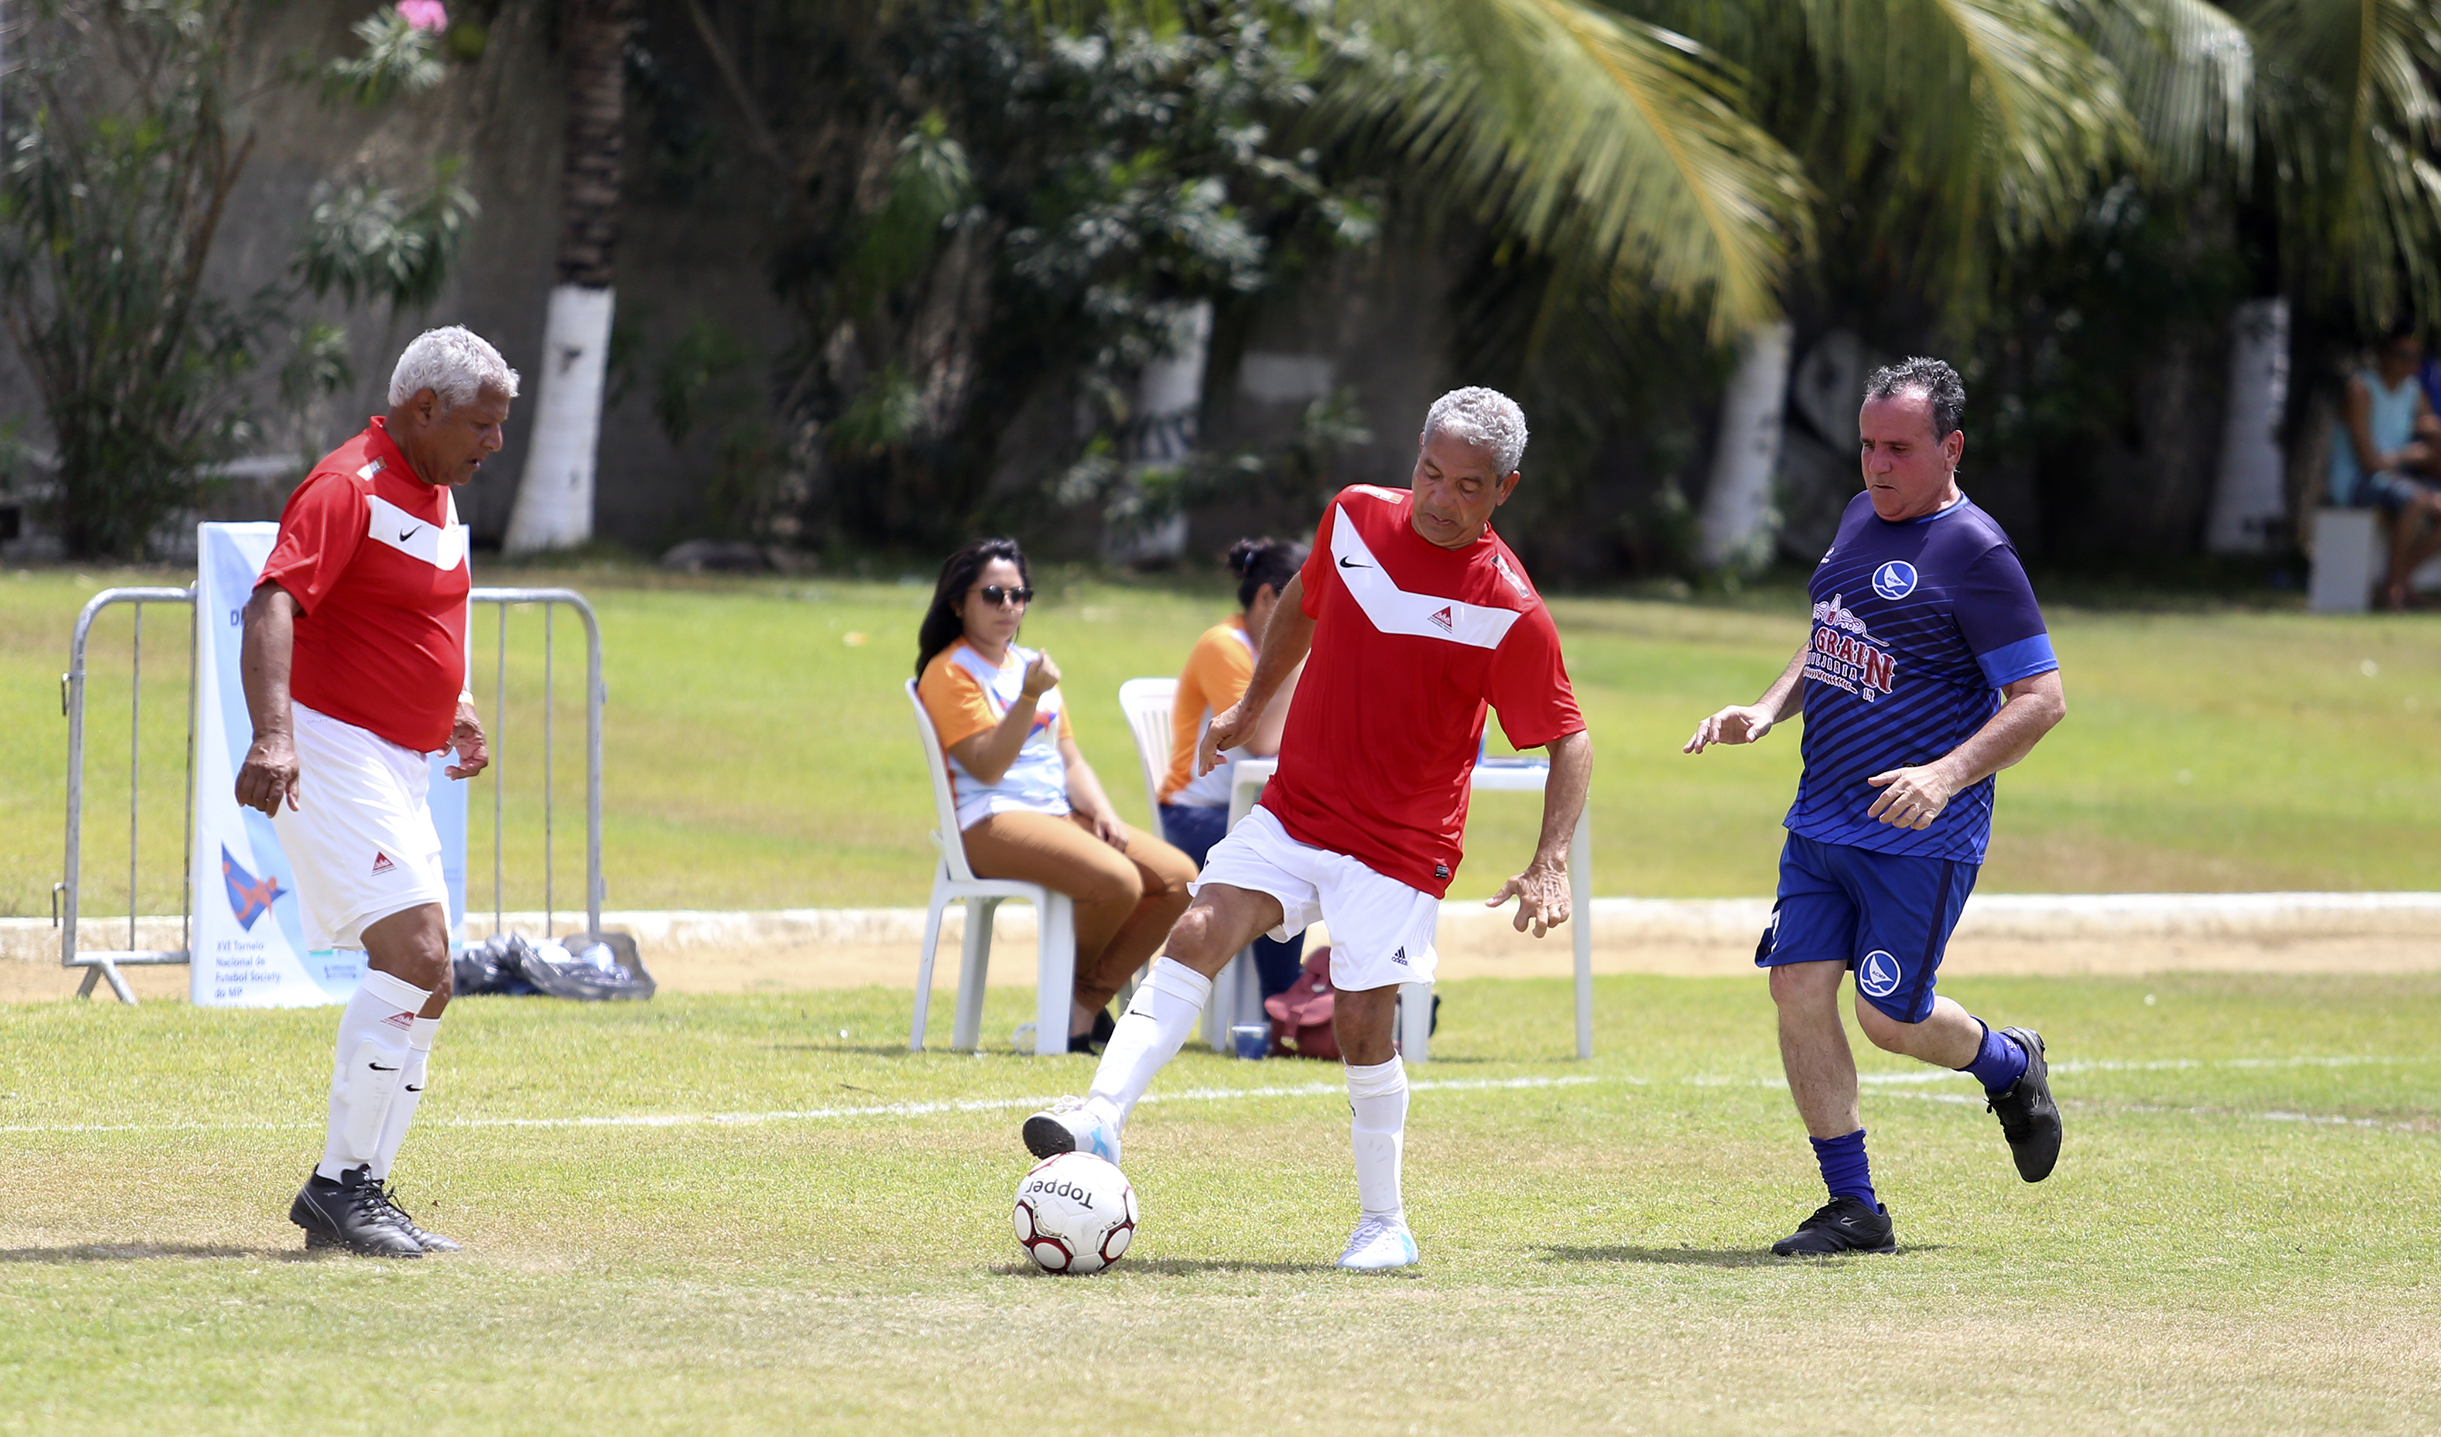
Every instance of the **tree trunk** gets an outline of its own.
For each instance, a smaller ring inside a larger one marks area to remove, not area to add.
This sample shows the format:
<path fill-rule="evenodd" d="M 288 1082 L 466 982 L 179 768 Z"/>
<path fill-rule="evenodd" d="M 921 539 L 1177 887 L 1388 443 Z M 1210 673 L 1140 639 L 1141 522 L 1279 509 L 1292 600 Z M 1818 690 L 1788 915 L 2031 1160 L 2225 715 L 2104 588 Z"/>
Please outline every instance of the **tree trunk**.
<path fill-rule="evenodd" d="M 637 0 L 563 0 L 568 116 L 563 165 L 563 225 L 557 259 L 557 283 L 550 294 L 533 433 L 504 547 L 511 553 L 577 546 L 592 538 L 596 466 L 607 352 L 614 305 L 613 258 L 619 220 L 623 114 L 624 49 L 636 18 Z"/>
<path fill-rule="evenodd" d="M 2290 337 L 2289 310 L 2286 298 L 2247 300 L 2234 311 L 2226 418 L 2206 545 L 2208 551 L 2227 554 L 2272 552 L 2283 540 L 2286 517 L 2285 460 L 2277 436 L 2286 410 Z"/>
<path fill-rule="evenodd" d="M 1724 396 L 1711 472 L 1699 520 L 1699 562 L 1707 568 L 1751 569 L 1760 567 L 1771 553 L 1777 518 L 1771 491 L 1780 453 L 1794 329 L 1787 321 L 1776 321 L 1749 332 L 1740 344 L 1740 361 Z"/>
<path fill-rule="evenodd" d="M 1137 388 L 1136 439 L 1133 457 L 1139 466 L 1176 464 L 1189 456 L 1199 444 L 1201 404 L 1215 310 L 1210 300 L 1197 300 L 1180 307 L 1172 317 L 1170 352 L 1144 365 Z M 1126 527 L 1105 532 L 1105 559 L 1116 564 L 1176 560 L 1184 551 L 1188 531 L 1187 516 L 1179 511 L 1149 524 Z"/>

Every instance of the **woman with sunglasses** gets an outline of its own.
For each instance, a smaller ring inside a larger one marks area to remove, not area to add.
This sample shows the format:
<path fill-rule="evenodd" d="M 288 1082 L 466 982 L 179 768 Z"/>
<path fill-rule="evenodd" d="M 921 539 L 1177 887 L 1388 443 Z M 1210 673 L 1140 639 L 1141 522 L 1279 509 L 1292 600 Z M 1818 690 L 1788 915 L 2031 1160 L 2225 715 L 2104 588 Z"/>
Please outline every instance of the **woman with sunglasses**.
<path fill-rule="evenodd" d="M 1156 951 L 1187 904 L 1196 866 L 1174 847 L 1122 823 L 1075 742 L 1052 658 L 1015 643 L 1032 591 L 1026 558 L 1013 539 L 971 541 L 948 558 L 919 632 L 918 693 L 947 755 L 966 858 L 977 876 L 1043 884 L 1074 899 L 1077 958 L 1069 1051 L 1095 1052 L 1113 1028 L 1107 1006 L 1123 982 Z"/>

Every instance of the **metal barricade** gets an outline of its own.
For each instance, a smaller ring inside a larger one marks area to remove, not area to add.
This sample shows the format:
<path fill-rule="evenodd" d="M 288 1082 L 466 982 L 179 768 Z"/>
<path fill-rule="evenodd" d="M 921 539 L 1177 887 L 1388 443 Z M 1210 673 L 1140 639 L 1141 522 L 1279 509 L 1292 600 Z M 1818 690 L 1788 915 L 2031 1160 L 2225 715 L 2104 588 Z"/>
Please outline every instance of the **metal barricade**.
<path fill-rule="evenodd" d="M 182 947 L 172 950 L 137 949 L 137 838 L 141 793 L 140 775 L 143 606 L 148 603 L 175 603 L 189 609 L 189 717 L 185 780 L 181 786 L 188 800 L 187 843 L 191 843 L 193 779 L 193 666 L 196 649 L 193 622 L 194 590 L 190 588 L 113 588 L 93 596 L 80 611 L 72 639 L 71 666 L 62 679 L 62 707 L 70 725 L 67 767 L 65 878 L 54 886 L 55 920 L 62 929 L 62 966 L 87 969 L 78 996 L 89 997 L 98 978 L 106 977 L 120 1001 L 132 1005 L 136 1000 L 118 969 L 124 966 L 189 963 L 191 943 L 191 887 L 184 876 L 192 867 L 190 852 L 180 874 Z M 85 655 L 92 625 L 103 609 L 122 603 L 135 606 L 130 723 L 128 945 L 125 949 L 80 951 L 77 945 L 81 871 L 82 812 L 85 764 Z"/>
<path fill-rule="evenodd" d="M 194 589 L 190 587 L 113 588 L 94 595 L 81 610 L 72 639 L 70 668 L 62 677 L 62 709 L 70 725 L 67 764 L 64 878 L 53 887 L 54 921 L 61 931 L 61 966 L 87 970 L 78 996 L 89 998 L 99 980 L 107 980 L 120 1002 L 133 1006 L 136 999 L 119 970 L 124 966 L 189 965 L 192 955 L 192 854 L 194 786 Z M 86 655 L 93 623 L 104 609 L 123 604 L 135 606 L 130 718 L 128 946 L 120 950 L 78 948 L 86 755 Z M 138 949 L 137 835 L 140 810 L 143 605 L 176 603 L 189 609 L 189 679 L 186 772 L 181 786 L 187 804 L 179 888 L 181 948 Z M 583 595 L 566 588 L 477 588 L 471 590 L 470 603 L 496 605 L 498 620 L 490 776 L 497 780 L 505 770 L 507 619 L 511 606 L 541 603 L 544 608 L 543 724 L 544 892 L 547 930 L 555 919 L 554 836 L 553 618 L 561 605 L 574 609 L 584 624 L 586 643 L 586 933 L 598 933 L 603 895 L 601 861 L 602 706 L 605 700 L 599 627 L 595 613 Z M 493 900 L 495 932 L 503 917 L 502 784 L 493 782 Z"/>

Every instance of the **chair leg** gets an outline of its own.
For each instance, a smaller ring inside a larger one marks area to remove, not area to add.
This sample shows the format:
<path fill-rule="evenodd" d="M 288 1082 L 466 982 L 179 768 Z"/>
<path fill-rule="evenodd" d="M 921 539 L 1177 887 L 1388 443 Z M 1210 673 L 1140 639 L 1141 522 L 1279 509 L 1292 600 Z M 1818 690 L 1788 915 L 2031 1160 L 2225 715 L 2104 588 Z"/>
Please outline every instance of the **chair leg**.
<path fill-rule="evenodd" d="M 1038 971 L 1035 1051 L 1037 1055 L 1064 1054 L 1068 1049 L 1068 1035 L 1073 1004 L 1076 955 L 1072 899 L 1052 892 L 1038 911 Z"/>
<path fill-rule="evenodd" d="M 1400 985 L 1399 1019 L 1401 1055 L 1406 1063 L 1413 1064 L 1428 1061 L 1431 1025 L 1433 985 L 1428 983 L 1409 983 Z"/>
<path fill-rule="evenodd" d="M 953 1049 L 970 1052 L 980 1046 L 980 1024 L 988 966 L 994 914 L 1002 899 L 975 896 L 966 900 L 967 912 L 963 959 L 953 1033 Z"/>
<path fill-rule="evenodd" d="M 1577 1058 L 1591 1059 L 1593 1018 L 1591 906 L 1590 803 L 1582 813 L 1572 839 L 1571 866 L 1572 912 L 1577 1034 Z"/>
<path fill-rule="evenodd" d="M 950 900 L 937 894 L 929 904 L 919 963 L 918 982 L 909 1048 L 910 1053 L 924 1050 L 936 955 L 945 909 Z"/>
<path fill-rule="evenodd" d="M 1247 984 L 1256 984 L 1259 993 L 1259 980 L 1254 977 L 1252 950 L 1249 946 L 1232 957 L 1215 979 L 1201 1019 L 1200 1036 L 1215 1051 L 1225 1055 L 1233 1051 L 1233 1043 L 1228 1030 L 1232 1024 L 1248 1020 L 1241 1017 Z"/>

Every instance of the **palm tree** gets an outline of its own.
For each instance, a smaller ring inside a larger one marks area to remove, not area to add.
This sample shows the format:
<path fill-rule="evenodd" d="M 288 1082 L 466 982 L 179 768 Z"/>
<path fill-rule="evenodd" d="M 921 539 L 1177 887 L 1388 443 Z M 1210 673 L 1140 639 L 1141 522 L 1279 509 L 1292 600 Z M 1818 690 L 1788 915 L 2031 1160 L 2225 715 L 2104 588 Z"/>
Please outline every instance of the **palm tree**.
<path fill-rule="evenodd" d="M 562 227 L 557 257 L 557 281 L 549 297 L 533 434 L 505 541 L 510 553 L 569 547 L 589 541 L 593 526 L 596 458 L 614 300 L 613 259 L 619 221 L 625 49 L 636 18 L 637 0 L 566 0 L 562 8 L 568 113 L 562 172 Z"/>

